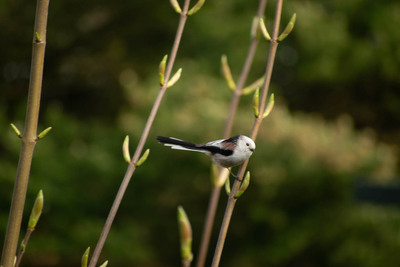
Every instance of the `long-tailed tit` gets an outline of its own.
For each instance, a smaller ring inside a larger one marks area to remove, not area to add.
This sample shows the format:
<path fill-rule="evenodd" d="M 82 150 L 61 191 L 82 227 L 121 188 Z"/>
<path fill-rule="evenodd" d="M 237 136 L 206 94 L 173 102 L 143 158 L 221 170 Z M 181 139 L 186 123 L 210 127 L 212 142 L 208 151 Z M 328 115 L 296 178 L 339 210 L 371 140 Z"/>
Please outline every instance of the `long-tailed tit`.
<path fill-rule="evenodd" d="M 223 167 L 228 168 L 239 165 L 248 160 L 254 151 L 256 146 L 253 140 L 248 137 L 242 135 L 238 135 L 227 139 L 223 139 L 201 144 L 197 144 L 188 142 L 178 139 L 170 137 L 166 137 L 158 136 L 157 139 L 159 142 L 167 146 L 171 146 L 172 149 L 184 150 L 201 152 L 211 156 L 212 160 L 218 165 Z"/>

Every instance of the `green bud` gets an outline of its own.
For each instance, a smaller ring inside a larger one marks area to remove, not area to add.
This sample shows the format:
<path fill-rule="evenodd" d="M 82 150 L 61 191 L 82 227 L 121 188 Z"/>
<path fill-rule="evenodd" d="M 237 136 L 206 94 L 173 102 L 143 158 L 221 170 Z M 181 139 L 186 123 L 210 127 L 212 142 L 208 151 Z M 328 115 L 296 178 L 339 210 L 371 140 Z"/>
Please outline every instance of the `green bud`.
<path fill-rule="evenodd" d="M 24 240 L 22 240 L 20 246 L 20 251 L 25 251 L 26 247 L 24 243 Z"/>
<path fill-rule="evenodd" d="M 12 123 L 10 124 L 12 128 L 19 138 L 21 138 L 22 137 L 20 132 L 18 128 Z"/>
<path fill-rule="evenodd" d="M 238 198 L 245 192 L 249 185 L 250 179 L 250 173 L 248 170 L 243 181 L 238 192 L 235 194 L 235 198 Z"/>
<path fill-rule="evenodd" d="M 248 86 L 242 89 L 242 95 L 247 95 L 255 91 L 257 88 L 262 86 L 264 82 L 265 78 L 266 77 L 262 76 L 254 82 Z"/>
<path fill-rule="evenodd" d="M 178 2 L 176 1 L 178 0 L 170 0 L 170 2 L 175 11 L 180 14 L 182 11 L 180 6 Z"/>
<path fill-rule="evenodd" d="M 101 265 L 99 266 L 102 267 L 106 267 L 108 264 L 108 260 L 106 261 Z"/>
<path fill-rule="evenodd" d="M 200 10 L 203 5 L 205 1 L 206 0 L 200 0 L 188 11 L 188 15 L 192 15 L 196 13 Z"/>
<path fill-rule="evenodd" d="M 216 186 L 218 183 L 218 168 L 216 164 L 212 163 L 211 166 L 211 181 L 213 186 Z"/>
<path fill-rule="evenodd" d="M 40 190 L 35 201 L 30 215 L 28 224 L 28 228 L 33 229 L 35 228 L 38 221 L 40 217 L 42 212 L 44 199 L 43 198 L 43 194 L 42 190 Z"/>
<path fill-rule="evenodd" d="M 39 140 L 45 137 L 52 128 L 53 127 L 49 127 L 47 128 L 40 133 L 37 137 L 37 140 Z"/>
<path fill-rule="evenodd" d="M 82 257 L 81 263 L 81 267 L 87 267 L 88 259 L 90 251 L 90 247 L 88 247 L 85 251 Z"/>
<path fill-rule="evenodd" d="M 164 80 L 165 70 L 166 64 L 168 57 L 168 55 L 165 55 L 159 65 L 159 78 L 160 86 L 163 86 L 165 81 Z"/>
<path fill-rule="evenodd" d="M 258 37 L 259 29 L 259 22 L 260 18 L 256 16 L 254 17 L 253 18 L 251 30 L 251 38 L 255 38 Z"/>
<path fill-rule="evenodd" d="M 216 186 L 220 187 L 224 185 L 225 181 L 228 179 L 229 175 L 229 170 L 226 168 L 219 168 L 217 180 Z"/>
<path fill-rule="evenodd" d="M 178 206 L 177 212 L 177 216 L 179 231 L 180 238 L 181 252 L 181 256 L 182 260 L 185 260 L 192 261 L 193 257 L 192 250 L 192 230 L 190 222 L 182 206 Z"/>
<path fill-rule="evenodd" d="M 231 191 L 230 180 L 231 179 L 226 179 L 225 184 L 225 190 L 227 195 L 229 196 Z"/>
<path fill-rule="evenodd" d="M 215 182 L 214 186 L 218 187 L 222 187 L 227 179 L 228 179 L 229 175 L 229 170 L 226 168 L 219 168 L 215 166 L 216 168 L 216 174 Z"/>
<path fill-rule="evenodd" d="M 131 159 L 129 149 L 129 136 L 127 135 L 124 140 L 122 148 L 123 154 L 123 156 L 126 162 L 129 163 L 130 163 Z"/>
<path fill-rule="evenodd" d="M 221 60 L 221 69 L 224 77 L 228 85 L 229 89 L 230 89 L 233 91 L 236 87 L 236 85 L 233 79 L 226 55 L 222 55 Z"/>
<path fill-rule="evenodd" d="M 36 43 L 41 42 L 40 37 L 38 32 L 35 32 L 35 42 L 38 42 Z"/>
<path fill-rule="evenodd" d="M 296 13 L 294 13 L 291 18 L 288 24 L 280 36 L 278 37 L 278 41 L 280 42 L 282 41 L 290 34 L 294 27 L 296 19 Z"/>
<path fill-rule="evenodd" d="M 269 40 L 270 42 L 271 38 L 267 30 L 264 20 L 261 18 L 259 21 L 261 31 L 264 37 L 268 42 Z"/>
<path fill-rule="evenodd" d="M 147 149 L 143 154 L 141 158 L 139 159 L 135 165 L 137 166 L 135 167 L 138 167 L 142 165 L 147 159 L 150 151 L 150 149 Z"/>
<path fill-rule="evenodd" d="M 259 89 L 258 87 L 255 91 L 253 98 L 253 109 L 255 117 L 258 117 L 259 115 Z"/>
<path fill-rule="evenodd" d="M 172 77 L 168 82 L 167 84 L 167 88 L 171 87 L 172 86 L 180 79 L 182 71 L 182 68 L 180 68 Z"/>
<path fill-rule="evenodd" d="M 272 93 L 270 97 L 266 108 L 264 112 L 263 117 L 264 119 L 269 115 L 272 110 L 274 106 L 274 94 Z"/>

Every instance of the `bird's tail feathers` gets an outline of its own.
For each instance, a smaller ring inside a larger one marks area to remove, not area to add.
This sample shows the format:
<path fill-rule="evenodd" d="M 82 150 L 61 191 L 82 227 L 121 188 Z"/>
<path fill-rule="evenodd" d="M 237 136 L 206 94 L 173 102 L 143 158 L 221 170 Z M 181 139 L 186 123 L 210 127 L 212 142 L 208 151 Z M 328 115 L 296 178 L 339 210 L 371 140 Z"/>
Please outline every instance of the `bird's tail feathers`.
<path fill-rule="evenodd" d="M 181 140 L 176 138 L 170 137 L 166 137 L 158 136 L 157 139 L 158 141 L 166 146 L 169 146 L 173 149 L 182 150 L 193 151 L 207 153 L 209 152 L 200 147 L 196 144 Z"/>

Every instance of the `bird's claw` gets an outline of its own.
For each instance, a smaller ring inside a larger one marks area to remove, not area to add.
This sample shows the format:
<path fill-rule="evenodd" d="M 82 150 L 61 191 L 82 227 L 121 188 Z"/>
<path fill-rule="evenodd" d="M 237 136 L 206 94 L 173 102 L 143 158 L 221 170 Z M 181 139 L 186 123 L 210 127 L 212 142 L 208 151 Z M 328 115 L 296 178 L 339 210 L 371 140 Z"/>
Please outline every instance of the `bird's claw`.
<path fill-rule="evenodd" d="M 241 183 L 242 182 L 242 178 L 241 180 L 240 177 L 236 175 L 232 172 L 230 168 L 228 168 L 228 169 L 230 173 L 235 179 L 236 180 Z"/>

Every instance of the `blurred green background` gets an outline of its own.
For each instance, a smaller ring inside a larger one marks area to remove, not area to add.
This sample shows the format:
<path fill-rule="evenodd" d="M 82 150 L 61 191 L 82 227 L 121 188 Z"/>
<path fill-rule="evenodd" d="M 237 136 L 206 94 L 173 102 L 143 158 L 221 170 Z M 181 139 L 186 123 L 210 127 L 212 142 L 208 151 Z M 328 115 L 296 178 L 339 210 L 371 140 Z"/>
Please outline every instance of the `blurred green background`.
<path fill-rule="evenodd" d="M 293 13 L 298 13 L 294 32 L 279 46 L 270 90 L 275 93 L 276 105 L 271 115 L 265 120 L 257 140 L 257 150 L 249 163 L 252 179 L 249 189 L 236 205 L 220 266 L 398 266 L 400 245 L 400 211 L 397 202 L 384 205 L 356 200 L 355 189 L 359 183 L 396 188 L 400 138 L 400 33 L 400 1 L 347 0 L 311 1 L 283 1 L 282 29 Z M 45 199 L 44 213 L 30 241 L 22 266 L 79 266 L 80 258 L 87 246 L 94 247 L 127 166 L 121 155 L 121 143 L 127 133 L 131 138 L 131 150 L 134 150 L 158 90 L 157 67 L 162 57 L 170 51 L 178 20 L 168 1 L 57 0 L 50 3 L 45 69 L 39 130 L 52 126 L 53 130 L 36 147 L 32 168 L 24 224 L 38 190 L 43 188 Z M 203 142 L 221 138 L 231 95 L 220 74 L 220 56 L 227 53 L 233 75 L 238 78 L 249 43 L 249 29 L 259 1 L 237 0 L 207 1 L 202 10 L 188 20 L 175 68 L 183 67 L 182 79 L 167 92 L 146 145 L 151 151 L 148 161 L 137 170 L 127 191 L 102 255 L 102 260 L 110 260 L 110 266 L 176 266 L 180 263 L 176 221 L 176 205 L 183 205 L 191 220 L 193 228 L 195 261 L 210 191 L 209 159 L 202 155 L 166 149 L 154 140 L 157 135 L 173 136 L 196 142 Z M 23 129 L 28 84 L 35 2 L 18 0 L 0 2 L 0 23 L 3 37 L 0 66 L 0 227 L 0 239 L 3 240 L 18 159 L 20 144 L 9 126 L 10 121 Z M 232 134 L 249 134 L 253 120 L 251 96 L 242 98 Z M 248 82 L 258 79 L 264 72 L 268 45 L 261 40 Z M 227 196 L 222 192 L 210 249 L 212 255 Z M 267 4 L 267 26 L 271 28 L 275 0 Z"/>

